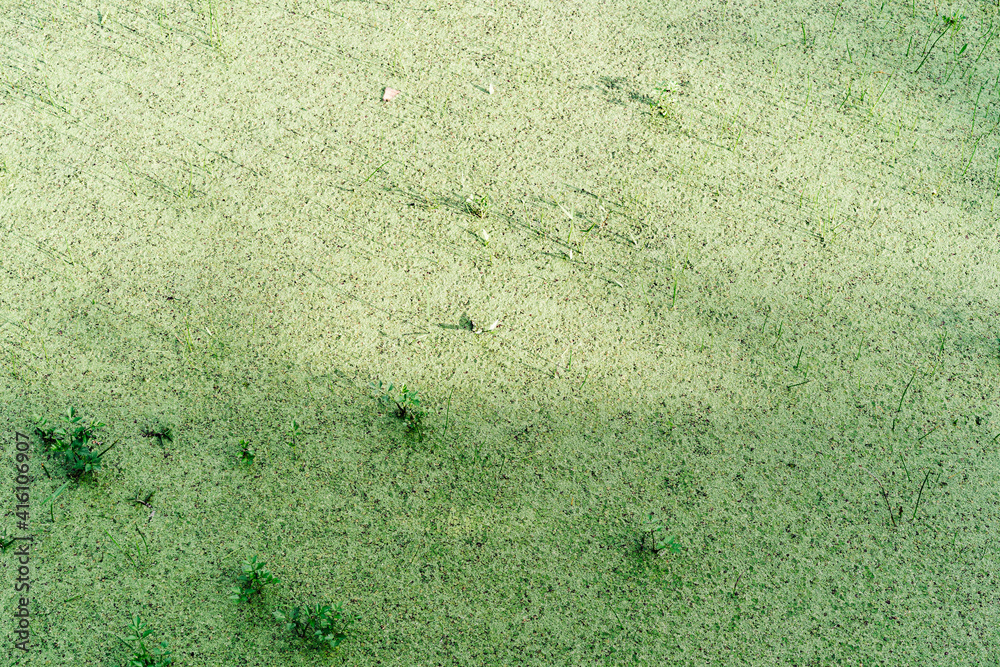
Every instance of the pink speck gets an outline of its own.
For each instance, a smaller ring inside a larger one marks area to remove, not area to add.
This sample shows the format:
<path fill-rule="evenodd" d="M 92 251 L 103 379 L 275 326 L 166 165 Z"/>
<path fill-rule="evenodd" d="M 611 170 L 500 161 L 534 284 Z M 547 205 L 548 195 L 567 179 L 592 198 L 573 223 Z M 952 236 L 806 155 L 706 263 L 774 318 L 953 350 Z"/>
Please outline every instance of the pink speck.
<path fill-rule="evenodd" d="M 400 91 L 389 87 L 388 86 L 385 90 L 383 97 L 383 101 L 386 102 L 390 101 L 398 95 Z"/>

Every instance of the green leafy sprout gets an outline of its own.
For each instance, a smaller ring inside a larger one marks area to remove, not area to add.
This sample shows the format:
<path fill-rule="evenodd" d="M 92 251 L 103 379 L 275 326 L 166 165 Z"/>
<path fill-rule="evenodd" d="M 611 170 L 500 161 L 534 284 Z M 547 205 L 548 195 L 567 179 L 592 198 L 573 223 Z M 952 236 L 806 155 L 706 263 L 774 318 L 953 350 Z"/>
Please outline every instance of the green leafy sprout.
<path fill-rule="evenodd" d="M 407 426 L 407 432 L 416 436 L 418 440 L 422 441 L 425 433 L 425 428 L 423 423 L 424 413 L 420 408 L 421 402 L 416 391 L 409 389 L 405 384 L 397 390 L 392 383 L 385 387 L 381 381 L 376 386 L 373 382 L 371 386 L 382 394 L 377 398 L 384 404 L 393 409 L 397 418 L 406 422 Z"/>
<path fill-rule="evenodd" d="M 159 446 L 163 446 L 164 442 L 171 443 L 173 442 L 172 428 L 170 426 L 162 425 L 157 425 L 150 428 L 146 428 L 141 431 L 141 436 L 148 438 L 157 438 Z"/>
<path fill-rule="evenodd" d="M 676 554 L 681 552 L 680 545 L 673 537 L 666 534 L 662 520 L 653 512 L 649 512 L 649 518 L 643 525 L 642 530 L 643 534 L 642 541 L 642 547 L 647 548 L 655 554 L 659 555 L 667 552 Z"/>
<path fill-rule="evenodd" d="M 944 23 L 940 32 L 934 42 L 924 55 L 920 63 L 914 72 L 915 75 L 923 66 L 939 41 L 945 35 L 953 29 L 956 34 L 961 27 L 963 21 L 966 17 L 955 12 L 950 16 L 943 16 Z"/>
<path fill-rule="evenodd" d="M 100 468 L 103 455 L 118 443 L 116 442 L 99 452 L 95 451 L 102 443 L 95 439 L 95 432 L 106 424 L 92 421 L 89 425 L 83 423 L 82 417 L 76 413 L 75 409 L 70 407 L 62 419 L 66 426 L 53 428 L 46 427 L 47 420 L 40 417 L 36 419 L 36 432 L 48 448 L 48 457 L 62 456 L 69 476 L 75 479 L 83 475 L 96 473 Z"/>
<path fill-rule="evenodd" d="M 468 212 L 475 217 L 482 219 L 487 217 L 491 206 L 491 202 L 488 196 L 484 195 L 471 195 L 465 199 L 465 205 Z"/>
<path fill-rule="evenodd" d="M 128 646 L 131 653 L 131 657 L 124 667 L 168 667 L 174 663 L 168 648 L 167 642 L 161 642 L 160 646 L 147 647 L 145 639 L 153 632 L 140 617 L 136 615 L 129 625 L 129 633 L 124 640 L 118 638 Z"/>
<path fill-rule="evenodd" d="M 280 583 L 280 579 L 274 577 L 270 571 L 266 568 L 264 563 L 257 561 L 256 555 L 248 559 L 242 566 L 242 572 L 237 578 L 237 585 L 232 588 L 230 598 L 238 604 L 249 601 L 261 593 L 265 585 Z"/>
<path fill-rule="evenodd" d="M 240 457 L 241 463 L 248 465 L 252 465 L 255 459 L 256 453 L 255 449 L 244 439 L 241 439 L 239 443 L 240 451 Z"/>
<path fill-rule="evenodd" d="M 672 121 L 677 119 L 677 114 L 675 106 L 671 99 L 671 94 L 675 93 L 674 86 L 667 84 L 661 84 L 661 86 L 655 88 L 657 95 L 655 100 L 650 101 L 650 111 L 652 116 L 667 121 Z"/>
<path fill-rule="evenodd" d="M 360 617 L 343 613 L 341 602 L 334 607 L 327 605 L 320 605 L 300 607 L 297 606 L 287 610 L 278 610 L 273 612 L 273 616 L 284 625 L 285 631 L 290 631 L 318 648 L 334 649 L 345 639 L 350 628 Z"/>
<path fill-rule="evenodd" d="M 394 406 L 397 418 L 412 421 L 422 419 L 423 413 L 419 410 L 420 402 L 416 391 L 411 390 L 404 384 L 397 392 L 392 383 L 385 387 L 380 381 L 377 386 L 373 382 L 372 386 L 377 390 L 384 392 L 379 396 L 379 400 L 390 407 Z"/>
<path fill-rule="evenodd" d="M 288 444 L 290 448 L 294 451 L 297 445 L 298 439 L 301 437 L 300 426 L 297 422 L 293 420 L 290 427 Z"/>

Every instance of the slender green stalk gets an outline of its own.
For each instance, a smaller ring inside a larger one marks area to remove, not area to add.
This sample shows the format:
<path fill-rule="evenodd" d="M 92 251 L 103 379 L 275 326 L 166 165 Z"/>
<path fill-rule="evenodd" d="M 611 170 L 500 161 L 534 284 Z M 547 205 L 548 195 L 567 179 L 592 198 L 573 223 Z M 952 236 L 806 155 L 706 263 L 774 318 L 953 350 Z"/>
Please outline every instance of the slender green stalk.
<path fill-rule="evenodd" d="M 58 498 L 71 482 L 72 480 L 65 483 L 45 500 L 43 501 L 43 505 L 48 504 L 50 508 L 50 518 L 54 524 L 54 513 L 53 506 L 56 499 Z"/>
<path fill-rule="evenodd" d="M 122 551 L 125 556 L 134 567 L 138 568 L 138 564 L 132 557 L 129 551 L 125 550 L 115 539 L 108 530 L 104 530 L 108 536 L 117 547 Z"/>
<path fill-rule="evenodd" d="M 945 23 L 944 28 L 937 38 L 925 54 L 923 58 L 914 73 L 915 74 L 920 70 L 927 60 L 929 56 L 934 49 L 939 40 L 954 27 L 957 31 L 957 26 L 959 26 L 961 21 L 957 16 L 952 16 L 943 18 Z"/>
<path fill-rule="evenodd" d="M 135 527 L 140 537 L 145 548 L 145 555 L 148 556 L 149 550 L 148 544 L 144 535 L 139 529 L 137 525 Z M 138 544 L 137 542 L 136 547 L 137 555 L 142 556 L 143 554 L 139 552 Z"/>
<path fill-rule="evenodd" d="M 976 119 L 978 112 L 978 106 L 980 97 L 982 92 L 985 87 L 986 83 L 984 82 L 979 90 L 974 106 L 974 110 L 970 132 L 970 138 L 974 133 Z"/>
<path fill-rule="evenodd" d="M 833 22 L 830 33 L 828 36 L 828 40 L 831 38 L 835 30 L 837 20 L 842 9 L 842 2 L 838 7 L 834 17 Z"/>
<path fill-rule="evenodd" d="M 873 116 L 875 112 L 876 108 L 878 104 L 881 100 L 885 93 L 891 81 L 895 74 L 895 71 L 889 78 L 886 83 L 881 92 L 872 104 L 869 111 L 869 117 Z"/>
<path fill-rule="evenodd" d="M 744 130 L 742 126 L 736 135 L 734 139 L 733 144 L 730 150 L 733 151 L 737 148 L 741 141 Z"/>
<path fill-rule="evenodd" d="M 895 431 L 894 430 L 896 424 L 898 420 L 898 415 L 901 410 L 902 403 L 914 379 L 916 374 L 916 369 L 907 384 L 901 397 L 892 426 L 891 430 Z"/>
<path fill-rule="evenodd" d="M 966 165 L 961 174 L 961 178 L 965 176 L 969 169 L 972 161 L 978 148 L 978 146 L 984 135 L 980 135 L 980 136 L 976 141 L 971 155 Z"/>
<path fill-rule="evenodd" d="M 361 185 L 365 184 L 371 180 L 378 172 L 382 170 L 382 168 L 391 160 L 387 160 L 380 165 L 363 181 L 362 181 Z"/>
<path fill-rule="evenodd" d="M 847 103 L 850 99 L 851 95 L 851 89 L 853 85 L 853 78 L 849 83 L 847 91 L 844 99 L 842 103 L 838 109 L 838 111 L 842 110 Z M 801 205 L 801 199 L 800 201 L 800 207 Z"/>
<path fill-rule="evenodd" d="M 949 73 L 944 82 L 946 84 L 950 79 L 954 72 L 959 66 L 958 59 L 965 51 L 967 49 L 968 43 L 966 43 L 956 54 L 955 59 L 955 63 Z"/>
<path fill-rule="evenodd" d="M 986 49 L 993 40 L 997 35 L 999 31 L 990 31 L 988 34 L 986 39 L 980 52 L 977 56 L 975 60 L 970 67 L 977 65 L 982 56 Z"/>
<path fill-rule="evenodd" d="M 911 521 L 914 520 L 917 512 L 924 487 L 929 477 L 931 471 L 928 470 L 922 483 L 919 490 L 912 517 L 911 516 Z"/>
<path fill-rule="evenodd" d="M 892 513 L 891 506 L 888 499 L 889 495 L 879 479 L 874 476 L 871 472 L 866 469 L 866 471 L 878 485 L 880 489 L 880 494 L 882 495 L 888 511 L 891 523 L 895 527 L 896 525 L 896 520 Z"/>

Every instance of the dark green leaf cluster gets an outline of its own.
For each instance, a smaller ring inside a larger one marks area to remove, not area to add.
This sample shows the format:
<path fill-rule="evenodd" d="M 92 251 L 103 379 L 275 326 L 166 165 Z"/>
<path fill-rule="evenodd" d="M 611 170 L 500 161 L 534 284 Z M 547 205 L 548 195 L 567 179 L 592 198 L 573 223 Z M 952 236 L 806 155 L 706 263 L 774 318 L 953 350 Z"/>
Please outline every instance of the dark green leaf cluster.
<path fill-rule="evenodd" d="M 157 426 L 146 428 L 141 431 L 142 436 L 148 438 L 156 438 L 162 447 L 166 441 L 168 444 L 173 442 L 172 428 L 170 426 L 158 425 Z"/>
<path fill-rule="evenodd" d="M 290 428 L 288 445 L 294 450 L 301 435 L 300 426 L 297 421 L 293 420 Z"/>
<path fill-rule="evenodd" d="M 260 594 L 265 585 L 280 583 L 280 579 L 274 577 L 262 562 L 258 562 L 255 555 L 243 563 L 241 574 L 237 578 L 238 584 L 231 589 L 230 599 L 238 603 L 250 601 L 255 596 Z"/>
<path fill-rule="evenodd" d="M 409 389 L 405 384 L 397 390 L 392 383 L 385 387 L 380 381 L 377 386 L 372 382 L 372 387 L 381 392 L 379 400 L 394 410 L 396 417 L 406 422 L 406 430 L 408 435 L 420 442 L 424 440 L 426 429 L 423 421 L 424 413 L 420 408 L 421 402 L 416 391 Z"/>
<path fill-rule="evenodd" d="M 649 518 L 644 524 L 642 528 L 643 536 L 643 541 L 642 546 L 657 554 L 666 551 L 673 553 L 680 553 L 680 545 L 672 536 L 668 536 L 665 532 L 664 526 L 660 518 L 655 513 L 649 512 Z"/>
<path fill-rule="evenodd" d="M 318 646 L 324 646 L 332 649 L 336 647 L 345 639 L 350 628 L 359 617 L 343 613 L 341 603 L 334 607 L 327 605 L 320 605 L 300 607 L 296 606 L 288 610 L 279 610 L 273 612 L 274 617 L 284 624 L 286 631 L 292 631 L 298 636 Z"/>
<path fill-rule="evenodd" d="M 412 421 L 419 421 L 424 414 L 419 410 L 420 402 L 416 391 L 409 390 L 405 384 L 396 392 L 394 385 L 390 384 L 385 389 L 381 380 L 376 387 L 373 382 L 372 386 L 383 392 L 379 397 L 380 401 L 391 407 L 395 406 L 396 416 L 400 419 Z"/>
<path fill-rule="evenodd" d="M 153 632 L 140 617 L 136 616 L 129 625 L 130 634 L 123 641 L 130 645 L 131 657 L 124 667 L 170 667 L 173 663 L 173 659 L 170 655 L 167 642 L 163 642 L 158 646 L 153 646 L 151 650 L 146 646 L 145 640 Z"/>
<path fill-rule="evenodd" d="M 241 439 L 240 444 L 239 442 L 241 462 L 249 466 L 253 464 L 256 456 L 256 451 L 245 439 Z"/>
<path fill-rule="evenodd" d="M 109 446 L 99 453 L 96 450 L 102 443 L 95 439 L 95 432 L 106 424 L 98 422 L 84 424 L 74 408 L 70 407 L 62 419 L 66 426 L 54 428 L 46 428 L 47 420 L 43 418 L 36 419 L 36 431 L 48 449 L 47 454 L 51 457 L 62 457 L 66 466 L 68 475 L 72 478 L 78 478 L 83 475 L 97 472 L 100 468 L 102 456 L 115 445 Z"/>

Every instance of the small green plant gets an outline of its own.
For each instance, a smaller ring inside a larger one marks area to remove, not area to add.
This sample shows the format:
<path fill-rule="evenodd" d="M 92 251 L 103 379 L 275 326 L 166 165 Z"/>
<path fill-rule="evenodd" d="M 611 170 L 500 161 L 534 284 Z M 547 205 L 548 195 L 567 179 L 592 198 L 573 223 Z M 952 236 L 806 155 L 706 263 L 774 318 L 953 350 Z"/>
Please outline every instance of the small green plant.
<path fill-rule="evenodd" d="M 669 122 L 675 120 L 677 117 L 675 106 L 671 100 L 670 95 L 675 92 L 673 86 L 665 85 L 656 88 L 657 96 L 650 104 L 650 112 L 654 118 L 662 119 Z"/>
<path fill-rule="evenodd" d="M 372 387 L 379 391 L 384 392 L 378 397 L 381 402 L 394 409 L 395 415 L 398 419 L 405 421 L 407 433 L 415 438 L 420 442 L 424 441 L 426 427 L 423 421 L 424 413 L 419 407 L 421 403 L 416 391 L 410 390 L 405 384 L 397 391 L 392 383 L 385 387 L 380 381 L 377 386 L 372 382 Z"/>
<path fill-rule="evenodd" d="M 465 199 L 465 205 L 468 212 L 475 217 L 482 219 L 487 217 L 491 206 L 491 202 L 487 195 L 471 195 Z"/>
<path fill-rule="evenodd" d="M 36 432 L 48 448 L 47 454 L 50 458 L 62 456 L 67 469 L 68 476 L 75 479 L 83 475 L 96 473 L 100 469 L 103 455 L 118 443 L 116 442 L 105 448 L 99 453 L 94 450 L 103 443 L 95 439 L 95 432 L 106 424 L 92 421 L 89 425 L 84 424 L 74 408 L 70 407 L 62 418 L 66 426 L 53 428 L 46 427 L 47 420 L 40 417 L 36 418 Z"/>
<path fill-rule="evenodd" d="M 804 22 L 800 22 L 802 36 L 801 43 L 804 51 L 808 51 L 814 48 L 815 43 L 816 39 L 815 31 L 810 40 L 810 37 L 806 29 Z"/>
<path fill-rule="evenodd" d="M 329 605 L 320 605 L 300 607 L 296 606 L 288 610 L 278 610 L 273 612 L 274 617 L 283 624 L 286 631 L 290 631 L 318 648 L 335 648 L 345 639 L 350 628 L 360 617 L 342 613 L 342 603 L 333 607 Z"/>
<path fill-rule="evenodd" d="M 393 393 L 396 391 L 394 385 L 390 384 L 385 389 L 381 380 L 377 386 L 372 382 L 373 389 L 384 392 L 379 396 L 379 400 L 390 407 L 395 406 L 396 415 L 399 419 L 406 420 L 419 419 L 423 413 L 419 410 L 420 402 L 416 391 L 409 390 L 405 384 L 398 390 L 399 394 Z"/>
<path fill-rule="evenodd" d="M 240 450 L 240 457 L 241 463 L 249 466 L 252 465 L 255 459 L 256 453 L 255 449 L 251 447 L 245 439 L 241 439 L 239 444 Z M 290 444 L 294 447 L 293 443 Z"/>
<path fill-rule="evenodd" d="M 156 438 L 160 446 L 163 446 L 164 442 L 171 443 L 173 442 L 172 427 L 166 425 L 158 424 L 152 427 L 144 428 L 141 432 L 141 436 L 148 438 Z"/>
<path fill-rule="evenodd" d="M 152 509 L 151 505 L 151 501 L 156 492 L 155 490 L 148 492 L 143 499 L 141 489 L 129 501 L 136 505 L 142 505 L 149 509 Z"/>
<path fill-rule="evenodd" d="M 300 426 L 297 422 L 293 420 L 290 427 L 288 444 L 291 449 L 294 452 L 301 434 L 300 431 Z"/>
<path fill-rule="evenodd" d="M 249 601 L 262 592 L 263 586 L 280 583 L 280 580 L 272 575 L 263 562 L 258 562 L 255 555 L 250 558 L 245 561 L 242 567 L 242 572 L 237 578 L 238 584 L 231 589 L 230 599 L 238 604 Z"/>
<path fill-rule="evenodd" d="M 950 16 L 943 17 L 944 24 L 940 33 L 931 46 L 924 55 L 922 60 L 914 72 L 915 75 L 923 66 L 934 49 L 936 45 L 944 35 L 953 30 L 957 33 L 961 27 L 963 20 L 967 17 L 958 15 L 956 11 Z M 964 46 L 962 50 L 964 51 Z"/>
<path fill-rule="evenodd" d="M 129 625 L 129 633 L 125 639 L 118 638 L 129 647 L 131 655 L 129 660 L 124 667 L 168 667 L 173 664 L 173 659 L 170 655 L 167 642 L 163 642 L 158 646 L 153 646 L 152 649 L 148 648 L 145 640 L 153 632 L 140 617 L 136 615 Z"/>
<path fill-rule="evenodd" d="M 655 513 L 649 512 L 649 518 L 644 524 L 642 528 L 643 535 L 640 549 L 647 549 L 656 555 L 660 555 L 667 552 L 676 554 L 680 552 L 680 544 L 671 536 L 666 535 L 662 520 Z"/>

